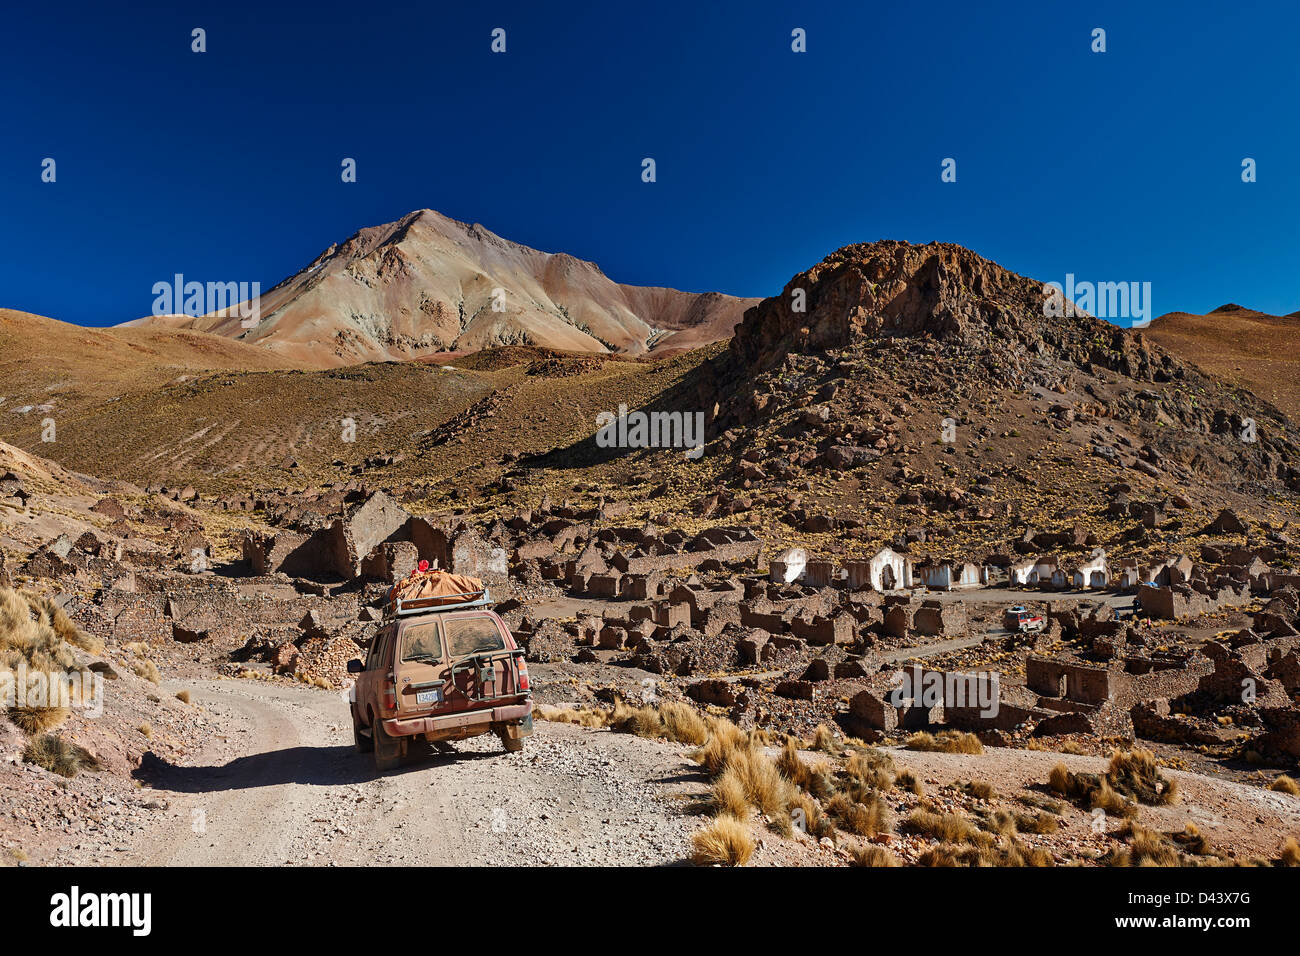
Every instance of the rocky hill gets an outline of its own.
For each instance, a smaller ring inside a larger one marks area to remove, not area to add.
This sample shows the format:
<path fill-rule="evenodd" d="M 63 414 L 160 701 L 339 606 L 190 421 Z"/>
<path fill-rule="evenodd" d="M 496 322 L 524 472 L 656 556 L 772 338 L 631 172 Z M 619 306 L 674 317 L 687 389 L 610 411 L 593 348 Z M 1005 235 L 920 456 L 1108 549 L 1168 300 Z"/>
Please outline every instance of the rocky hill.
<path fill-rule="evenodd" d="M 1081 524 L 1103 545 L 1171 547 L 1202 518 L 1188 514 L 1167 528 L 1141 532 L 1109 522 L 1137 500 L 1175 501 L 1211 516 L 1221 506 L 1243 507 L 1265 521 L 1289 512 L 1300 477 L 1300 459 L 1291 424 L 1278 409 L 1246 392 L 1223 385 L 1138 333 L 1082 315 L 1044 316 L 1045 287 L 955 245 L 889 242 L 847 246 L 791 280 L 782 292 L 748 311 L 729 347 L 660 399 L 661 407 L 703 408 L 709 416 L 709 459 L 728 462 L 720 475 L 730 492 L 778 512 L 795 527 L 848 539 L 904 538 L 911 528 L 936 551 L 1007 547 L 1049 525 Z"/>

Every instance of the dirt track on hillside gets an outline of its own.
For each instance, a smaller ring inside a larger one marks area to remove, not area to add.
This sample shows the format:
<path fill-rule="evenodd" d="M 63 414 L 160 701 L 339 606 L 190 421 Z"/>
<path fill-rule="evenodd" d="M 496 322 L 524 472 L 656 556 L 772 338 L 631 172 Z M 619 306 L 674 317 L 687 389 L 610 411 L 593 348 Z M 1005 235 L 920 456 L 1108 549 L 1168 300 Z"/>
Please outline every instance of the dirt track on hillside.
<path fill-rule="evenodd" d="M 705 789 L 683 760 L 684 749 L 633 737 L 541 722 L 521 753 L 506 755 L 493 735 L 456 743 L 454 754 L 411 760 L 394 773 L 377 775 L 370 756 L 354 752 L 347 706 L 341 695 L 306 687 L 230 680 L 187 682 L 195 701 L 228 728 L 227 738 L 177 767 L 148 758 L 139 773 L 167 808 L 127 846 L 83 845 L 66 861 L 135 865 L 355 865 L 391 862 L 416 865 L 658 865 L 679 863 L 687 855 L 689 834 L 699 823 L 689 810 L 693 794 Z"/>

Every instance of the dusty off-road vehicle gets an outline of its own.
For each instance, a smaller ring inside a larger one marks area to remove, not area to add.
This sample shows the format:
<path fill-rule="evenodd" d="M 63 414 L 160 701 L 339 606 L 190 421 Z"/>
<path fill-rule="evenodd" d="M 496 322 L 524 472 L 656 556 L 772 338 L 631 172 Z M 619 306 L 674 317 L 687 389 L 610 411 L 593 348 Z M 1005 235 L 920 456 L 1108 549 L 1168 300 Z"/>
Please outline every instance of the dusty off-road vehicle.
<path fill-rule="evenodd" d="M 533 732 L 531 695 L 524 650 L 520 649 L 502 620 L 490 609 L 491 599 L 484 591 L 411 600 L 394 599 L 391 615 L 373 639 L 365 660 L 349 661 L 348 672 L 358 675 L 350 698 L 354 735 L 358 752 L 373 752 L 376 768 L 382 771 L 396 767 L 414 743 L 433 744 L 496 733 L 509 753 L 522 750 L 524 738 Z"/>

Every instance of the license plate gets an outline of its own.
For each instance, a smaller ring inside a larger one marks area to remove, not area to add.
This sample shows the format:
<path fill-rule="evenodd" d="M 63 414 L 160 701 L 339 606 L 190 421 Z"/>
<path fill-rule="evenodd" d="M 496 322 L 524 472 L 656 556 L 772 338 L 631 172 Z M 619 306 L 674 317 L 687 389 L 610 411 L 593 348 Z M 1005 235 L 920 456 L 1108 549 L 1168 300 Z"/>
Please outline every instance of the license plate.
<path fill-rule="evenodd" d="M 417 692 L 416 697 L 417 705 L 441 703 L 441 691 L 438 689 Z"/>

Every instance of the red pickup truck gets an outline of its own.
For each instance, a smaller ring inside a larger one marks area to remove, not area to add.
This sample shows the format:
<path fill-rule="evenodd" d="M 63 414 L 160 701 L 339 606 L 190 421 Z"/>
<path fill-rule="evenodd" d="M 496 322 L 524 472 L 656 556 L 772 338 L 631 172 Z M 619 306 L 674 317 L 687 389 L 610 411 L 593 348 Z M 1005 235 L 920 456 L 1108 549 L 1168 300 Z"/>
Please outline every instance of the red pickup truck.
<path fill-rule="evenodd" d="M 1043 617 L 1030 611 L 1023 606 L 1013 606 L 1007 610 L 1004 616 L 1004 626 L 1010 631 L 1024 633 L 1040 631 L 1045 628 L 1046 623 Z"/>

